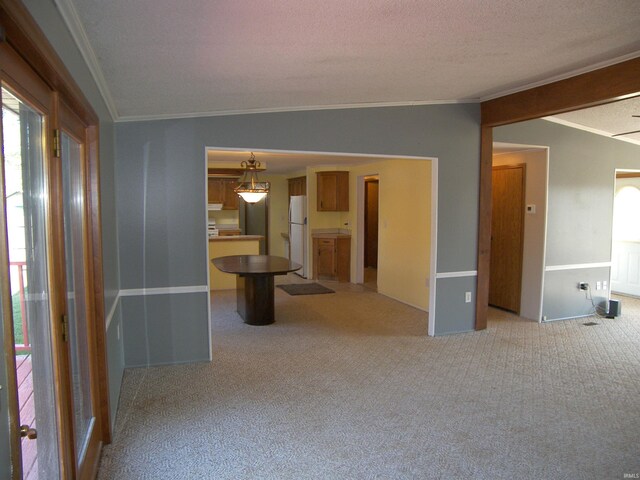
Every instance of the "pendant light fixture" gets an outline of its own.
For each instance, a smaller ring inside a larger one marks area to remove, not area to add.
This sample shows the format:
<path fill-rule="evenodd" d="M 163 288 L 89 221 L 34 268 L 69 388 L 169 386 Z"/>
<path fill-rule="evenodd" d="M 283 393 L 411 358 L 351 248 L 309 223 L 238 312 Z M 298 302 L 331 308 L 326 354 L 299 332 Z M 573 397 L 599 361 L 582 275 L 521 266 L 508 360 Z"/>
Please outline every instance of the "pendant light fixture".
<path fill-rule="evenodd" d="M 243 198 L 245 202 L 252 204 L 257 202 L 266 197 L 269 191 L 270 186 L 270 182 L 259 182 L 257 175 L 257 169 L 261 166 L 260 162 L 256 160 L 252 151 L 250 157 L 247 161 L 242 161 L 241 165 L 245 170 L 241 179 L 238 185 L 234 190 L 239 196 Z"/>

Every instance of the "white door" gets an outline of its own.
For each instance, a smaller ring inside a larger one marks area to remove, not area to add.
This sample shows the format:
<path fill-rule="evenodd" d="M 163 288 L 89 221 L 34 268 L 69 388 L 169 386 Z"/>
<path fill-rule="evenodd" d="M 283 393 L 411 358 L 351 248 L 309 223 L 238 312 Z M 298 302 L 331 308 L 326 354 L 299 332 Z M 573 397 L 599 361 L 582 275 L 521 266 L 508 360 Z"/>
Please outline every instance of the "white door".
<path fill-rule="evenodd" d="M 611 291 L 629 295 L 640 296 L 640 178 L 631 178 L 627 179 L 618 179 L 617 188 L 614 203 Z"/>

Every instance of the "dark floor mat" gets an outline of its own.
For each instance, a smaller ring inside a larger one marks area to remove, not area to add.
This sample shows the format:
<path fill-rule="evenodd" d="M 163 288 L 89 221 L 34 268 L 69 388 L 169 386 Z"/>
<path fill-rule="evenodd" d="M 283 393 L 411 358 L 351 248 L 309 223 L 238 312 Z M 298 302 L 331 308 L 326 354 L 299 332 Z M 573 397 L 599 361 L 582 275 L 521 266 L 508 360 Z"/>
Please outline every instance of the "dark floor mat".
<path fill-rule="evenodd" d="M 320 294 L 335 293 L 334 291 L 324 286 L 317 283 L 311 283 L 307 284 L 289 284 L 277 285 L 277 287 L 282 289 L 290 295 L 305 295 Z"/>

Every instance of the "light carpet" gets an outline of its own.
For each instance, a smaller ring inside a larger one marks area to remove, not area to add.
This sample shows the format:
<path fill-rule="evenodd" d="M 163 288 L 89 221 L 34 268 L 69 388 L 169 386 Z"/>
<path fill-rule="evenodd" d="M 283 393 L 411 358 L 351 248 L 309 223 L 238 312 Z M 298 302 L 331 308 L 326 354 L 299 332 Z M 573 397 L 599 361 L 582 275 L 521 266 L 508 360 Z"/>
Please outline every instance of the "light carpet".
<path fill-rule="evenodd" d="M 276 324 L 260 327 L 244 325 L 235 312 L 235 291 L 216 292 L 212 297 L 213 363 L 126 370 L 113 443 L 104 448 L 99 479 L 427 479 L 450 478 L 497 479 L 622 479 L 625 473 L 640 474 L 640 301 L 625 298 L 620 319 L 585 318 L 539 325 L 493 309 L 487 331 L 433 338 L 426 336 L 426 313 L 357 286 L 328 283 L 337 294 L 292 297 L 276 289 Z M 591 319 L 599 325 L 584 326 Z"/>

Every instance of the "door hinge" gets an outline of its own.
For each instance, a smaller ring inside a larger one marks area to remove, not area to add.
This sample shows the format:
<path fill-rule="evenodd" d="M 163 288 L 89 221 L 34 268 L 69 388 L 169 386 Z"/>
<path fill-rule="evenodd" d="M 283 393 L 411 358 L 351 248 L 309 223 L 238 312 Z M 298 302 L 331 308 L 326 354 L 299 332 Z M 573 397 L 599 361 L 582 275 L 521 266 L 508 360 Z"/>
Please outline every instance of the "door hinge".
<path fill-rule="evenodd" d="M 63 314 L 61 319 L 62 321 L 62 338 L 64 342 L 68 342 L 68 316 L 65 314 Z"/>
<path fill-rule="evenodd" d="M 60 130 L 58 129 L 54 129 L 53 132 L 53 153 L 54 157 L 60 158 L 61 154 Z"/>

